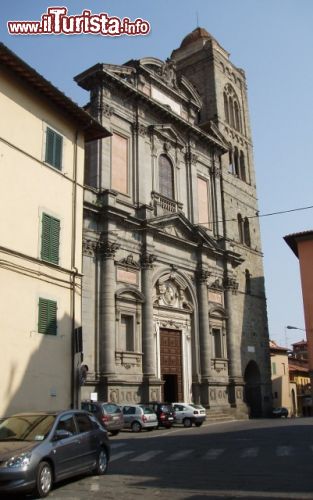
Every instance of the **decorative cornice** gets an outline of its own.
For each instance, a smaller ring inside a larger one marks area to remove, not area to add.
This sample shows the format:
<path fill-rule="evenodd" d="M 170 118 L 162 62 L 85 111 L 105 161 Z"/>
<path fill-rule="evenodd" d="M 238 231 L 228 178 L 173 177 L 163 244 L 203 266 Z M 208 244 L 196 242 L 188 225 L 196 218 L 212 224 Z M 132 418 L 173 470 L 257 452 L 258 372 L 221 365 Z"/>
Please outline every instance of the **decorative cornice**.
<path fill-rule="evenodd" d="M 116 243 L 117 242 L 101 241 L 101 239 L 98 243 L 97 249 L 98 253 L 102 258 L 107 259 L 113 259 L 117 250 L 120 248 L 120 244 Z"/>
<path fill-rule="evenodd" d="M 188 163 L 194 165 L 197 163 L 198 156 L 190 151 L 187 151 L 185 154 L 185 159 L 186 163 Z"/>
<path fill-rule="evenodd" d="M 105 116 L 110 117 L 114 114 L 114 110 L 115 111 L 113 107 L 107 104 L 103 104 L 102 109 L 102 114 Z"/>
<path fill-rule="evenodd" d="M 140 269 L 140 265 L 136 262 L 135 262 L 132 254 L 129 254 L 128 256 L 120 260 L 119 260 L 117 264 L 122 267 L 129 269 L 139 270 Z"/>
<path fill-rule="evenodd" d="M 97 251 L 98 243 L 97 241 L 87 239 L 83 239 L 83 241 L 82 250 L 84 255 L 93 257 Z"/>
<path fill-rule="evenodd" d="M 142 255 L 140 260 L 142 269 L 153 269 L 153 264 L 156 259 L 156 256 L 152 254 L 148 254 L 147 252 L 144 252 Z"/>
<path fill-rule="evenodd" d="M 238 283 L 234 277 L 232 277 L 226 276 L 223 281 L 223 285 L 225 289 L 226 290 L 230 291 L 234 294 L 236 294 L 238 289 L 239 284 Z"/>
<path fill-rule="evenodd" d="M 207 283 L 207 281 L 210 275 L 210 272 L 201 268 L 199 268 L 196 272 L 196 278 L 199 283 Z"/>
<path fill-rule="evenodd" d="M 143 137 L 145 137 L 147 132 L 147 127 L 141 123 L 137 122 L 136 122 L 132 124 L 132 129 L 133 133 L 137 134 Z"/>

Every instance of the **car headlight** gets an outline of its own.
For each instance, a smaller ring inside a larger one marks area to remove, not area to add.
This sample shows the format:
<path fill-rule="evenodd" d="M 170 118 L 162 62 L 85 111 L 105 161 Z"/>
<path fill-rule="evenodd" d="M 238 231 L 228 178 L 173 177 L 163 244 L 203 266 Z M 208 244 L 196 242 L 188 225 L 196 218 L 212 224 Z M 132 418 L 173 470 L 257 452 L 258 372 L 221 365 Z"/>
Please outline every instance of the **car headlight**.
<path fill-rule="evenodd" d="M 17 456 L 12 457 L 3 464 L 4 467 L 13 468 L 21 467 L 26 468 L 29 466 L 31 457 L 31 453 L 27 452 L 21 454 Z"/>

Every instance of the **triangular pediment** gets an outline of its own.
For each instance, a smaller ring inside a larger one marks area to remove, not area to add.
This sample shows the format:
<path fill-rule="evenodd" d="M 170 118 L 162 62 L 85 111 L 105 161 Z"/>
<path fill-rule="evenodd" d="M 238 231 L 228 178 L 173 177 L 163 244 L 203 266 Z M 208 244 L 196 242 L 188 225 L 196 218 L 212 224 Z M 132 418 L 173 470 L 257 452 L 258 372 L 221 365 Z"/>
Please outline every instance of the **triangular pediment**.
<path fill-rule="evenodd" d="M 182 148 L 186 145 L 184 141 L 177 131 L 173 125 L 169 124 L 159 124 L 155 125 L 150 125 L 149 130 L 153 133 L 157 134 L 160 138 L 166 142 L 170 141 L 169 142 Z"/>
<path fill-rule="evenodd" d="M 149 221 L 149 226 L 154 228 L 164 235 L 166 235 L 170 238 L 174 238 L 184 243 L 188 243 L 209 248 L 215 253 L 222 254 L 222 251 L 215 239 L 206 232 L 205 228 L 191 224 L 189 220 L 181 213 L 175 213 L 161 216 Z"/>

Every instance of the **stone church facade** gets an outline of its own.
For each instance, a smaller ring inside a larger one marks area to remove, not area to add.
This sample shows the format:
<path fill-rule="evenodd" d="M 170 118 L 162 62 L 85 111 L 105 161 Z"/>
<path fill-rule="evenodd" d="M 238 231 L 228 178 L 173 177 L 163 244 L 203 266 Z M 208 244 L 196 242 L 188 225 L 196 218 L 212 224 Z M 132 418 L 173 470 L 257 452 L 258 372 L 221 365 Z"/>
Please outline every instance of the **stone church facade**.
<path fill-rule="evenodd" d="M 266 305 L 255 179 L 245 77 L 244 73 L 230 62 L 229 55 L 205 29 L 198 28 L 189 34 L 166 62 L 152 57 L 130 61 L 123 65 L 97 64 L 74 78 L 79 85 L 90 92 L 89 112 L 111 131 L 113 137 L 92 143 L 87 152 L 85 186 L 83 252 L 83 325 L 84 361 L 89 367 L 87 382 L 82 389 L 82 397 L 90 397 L 90 392 L 97 392 L 99 399 L 135 403 L 155 400 L 200 402 L 211 410 L 257 415 L 266 414 L 271 404 L 271 388 Z"/>

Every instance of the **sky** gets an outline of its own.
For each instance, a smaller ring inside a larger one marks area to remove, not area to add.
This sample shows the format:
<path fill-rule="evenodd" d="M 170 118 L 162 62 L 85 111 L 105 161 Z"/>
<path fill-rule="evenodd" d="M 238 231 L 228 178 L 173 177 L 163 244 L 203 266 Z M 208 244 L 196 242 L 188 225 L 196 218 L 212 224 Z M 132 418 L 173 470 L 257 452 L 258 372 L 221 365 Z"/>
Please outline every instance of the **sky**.
<path fill-rule="evenodd" d="M 183 38 L 198 26 L 205 27 L 231 55 L 231 62 L 245 70 L 247 79 L 260 215 L 312 206 L 312 153 L 313 131 L 311 120 L 313 113 L 313 66 L 312 62 L 313 42 L 313 0 L 307 0 L 74 0 L 11 0 L 2 2 L 0 14 L 0 40 L 41 74 L 81 106 L 88 102 L 88 93 L 77 86 L 72 77 L 98 62 L 122 64 L 128 60 L 151 56 L 164 60 L 170 56 L 173 49 L 178 48 Z M 313 208 L 284 214 L 260 217 L 270 338 L 282 345 L 289 345 L 305 337 L 305 331 L 285 329 L 288 324 L 304 329 L 303 305 L 298 260 L 283 240 L 283 235 L 313 229 Z M 98 35 L 61 35 L 13 36 L 7 33 L 7 20 L 40 20 L 42 14 L 51 6 L 65 6 L 71 15 L 79 15 L 86 8 L 94 14 L 105 12 L 109 17 L 128 18 L 132 21 L 138 18 L 149 21 L 151 29 L 149 35 L 111 37 Z"/>

